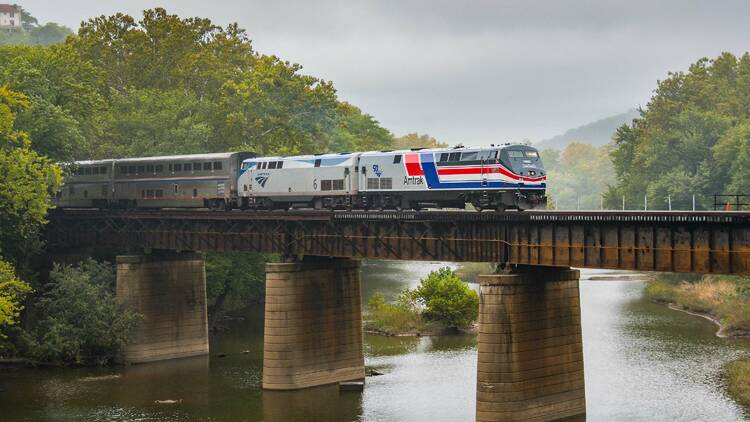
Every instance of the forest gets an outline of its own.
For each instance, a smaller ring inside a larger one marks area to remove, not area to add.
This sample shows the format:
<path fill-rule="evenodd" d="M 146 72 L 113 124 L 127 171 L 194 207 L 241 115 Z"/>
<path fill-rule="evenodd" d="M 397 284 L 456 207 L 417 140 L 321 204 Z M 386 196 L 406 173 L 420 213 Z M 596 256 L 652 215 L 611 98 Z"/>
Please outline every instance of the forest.
<path fill-rule="evenodd" d="M 0 254 L 0 357 L 17 355 L 57 363 L 108 363 L 114 360 L 138 316 L 121 309 L 114 300 L 114 281 L 111 262 L 118 251 L 97 251 L 97 261 L 40 267 L 38 263 L 43 253 L 42 232 L 50 206 L 48 200 L 61 185 L 65 162 L 85 159 L 244 150 L 264 154 L 288 154 L 381 149 L 424 141 L 438 143 L 433 137 L 414 133 L 398 138 L 357 107 L 339 99 L 333 83 L 304 73 L 301 65 L 255 51 L 248 34 L 234 23 L 223 28 L 203 18 L 182 18 L 159 8 L 145 11 L 139 19 L 123 14 L 91 18 L 63 42 L 41 45 L 23 42 L 0 46 Z M 223 311 L 262 299 L 264 263 L 276 257 L 241 253 L 208 255 L 207 280 L 212 325 L 219 328 Z"/>

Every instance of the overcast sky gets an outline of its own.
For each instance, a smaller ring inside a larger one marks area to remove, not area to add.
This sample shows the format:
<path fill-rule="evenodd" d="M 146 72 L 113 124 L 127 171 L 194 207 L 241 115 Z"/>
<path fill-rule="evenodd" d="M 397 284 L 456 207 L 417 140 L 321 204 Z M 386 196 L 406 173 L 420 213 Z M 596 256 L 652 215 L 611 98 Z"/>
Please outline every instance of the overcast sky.
<path fill-rule="evenodd" d="M 682 70 L 701 57 L 713 57 L 726 50 L 739 55 L 750 49 L 750 0 L 722 1 L 663 0 L 631 1 L 580 0 L 518 1 L 375 1 L 318 1 L 142 0 L 15 0 L 43 22 L 56 21 L 75 29 L 88 17 L 121 11 L 138 17 L 142 9 L 160 6 L 178 15 L 207 17 L 222 26 L 235 21 L 247 30 L 257 50 L 302 64 L 305 72 L 334 82 L 341 98 L 360 107 L 398 135 L 416 131 L 452 143 L 460 142 L 476 145 L 494 142 L 543 139 L 588 122 L 646 104 L 658 79 L 664 79 L 668 71 Z"/>

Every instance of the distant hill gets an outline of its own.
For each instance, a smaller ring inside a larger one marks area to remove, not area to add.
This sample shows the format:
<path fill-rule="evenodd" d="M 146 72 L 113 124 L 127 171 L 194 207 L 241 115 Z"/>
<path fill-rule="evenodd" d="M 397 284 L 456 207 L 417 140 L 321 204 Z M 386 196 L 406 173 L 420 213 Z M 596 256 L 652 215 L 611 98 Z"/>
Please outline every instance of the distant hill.
<path fill-rule="evenodd" d="M 612 136 L 617 128 L 623 124 L 632 122 L 630 121 L 640 115 L 636 109 L 632 109 L 624 113 L 601 119 L 574 129 L 567 130 L 566 132 L 549 139 L 544 140 L 534 143 L 539 148 L 551 148 L 561 150 L 565 148 L 570 142 L 577 142 L 588 143 L 597 146 L 605 145 L 611 141 Z"/>

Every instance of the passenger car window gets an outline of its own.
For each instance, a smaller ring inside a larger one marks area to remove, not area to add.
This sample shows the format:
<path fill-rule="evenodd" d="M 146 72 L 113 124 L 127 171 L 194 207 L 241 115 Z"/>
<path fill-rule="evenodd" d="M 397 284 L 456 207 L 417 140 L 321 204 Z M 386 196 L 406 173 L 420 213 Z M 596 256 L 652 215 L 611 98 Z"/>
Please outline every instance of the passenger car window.
<path fill-rule="evenodd" d="M 277 169 L 281 169 L 283 166 L 283 161 L 279 161 L 278 163 L 277 161 Z"/>
<path fill-rule="evenodd" d="M 278 163 L 275 162 L 269 162 L 269 167 L 267 168 L 271 169 L 275 169 L 276 168 L 276 164 Z"/>
<path fill-rule="evenodd" d="M 174 171 L 177 172 L 181 172 L 182 170 L 182 165 L 181 163 L 178 163 L 174 164 Z"/>
<path fill-rule="evenodd" d="M 222 170 L 222 162 L 214 162 L 213 165 L 213 169 L 216 170 Z"/>
<path fill-rule="evenodd" d="M 186 171 L 192 171 L 192 164 L 190 163 L 185 163 L 183 166 L 183 170 Z"/>
<path fill-rule="evenodd" d="M 193 163 L 193 171 L 195 171 L 196 172 L 201 170 L 201 163 Z"/>
<path fill-rule="evenodd" d="M 321 165 L 321 159 L 316 159 L 314 163 L 314 167 L 320 167 Z"/>
<path fill-rule="evenodd" d="M 155 168 L 155 172 L 157 173 L 161 173 L 163 170 L 163 165 L 156 165 Z"/>
<path fill-rule="evenodd" d="M 203 163 L 203 170 L 206 171 L 210 171 L 212 168 L 212 166 L 210 162 L 206 163 Z"/>

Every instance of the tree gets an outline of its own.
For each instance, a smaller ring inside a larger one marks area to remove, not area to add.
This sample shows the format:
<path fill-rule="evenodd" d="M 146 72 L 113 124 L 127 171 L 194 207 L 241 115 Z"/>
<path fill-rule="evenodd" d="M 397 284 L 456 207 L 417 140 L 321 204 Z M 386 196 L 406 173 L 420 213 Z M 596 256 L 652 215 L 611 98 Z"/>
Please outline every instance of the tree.
<path fill-rule="evenodd" d="M 378 122 L 371 115 L 363 113 L 360 109 L 346 102 L 339 102 L 336 109 L 336 126 L 333 131 L 329 145 L 325 148 L 327 152 L 345 152 L 375 150 L 380 150 L 392 148 L 394 139 L 392 134 L 386 129 L 380 126 Z"/>
<path fill-rule="evenodd" d="M 444 148 L 448 147 L 448 143 L 441 142 L 427 134 L 418 135 L 415 131 L 414 133 L 410 133 L 395 139 L 394 144 L 395 149 L 427 148 Z"/>
<path fill-rule="evenodd" d="M 42 318 L 31 334 L 29 341 L 31 353 L 39 360 L 61 363 L 91 363 L 106 364 L 118 359 L 140 317 L 120 304 L 115 297 L 115 272 L 112 265 L 89 260 L 74 267 L 56 265 L 50 275 L 50 283 L 36 305 Z"/>
<path fill-rule="evenodd" d="M 32 246 L 36 246 L 40 227 L 46 222 L 46 214 L 50 207 L 49 199 L 61 183 L 60 171 L 45 158 L 33 151 L 27 134 L 14 129 L 15 111 L 28 106 L 28 100 L 26 96 L 10 90 L 5 86 L 0 86 L 0 255 L 13 261 L 26 256 Z"/>
<path fill-rule="evenodd" d="M 545 150 L 541 152 L 542 159 L 548 178 L 548 191 L 551 203 L 561 209 L 596 209 L 600 207 L 602 194 L 608 189 L 608 185 L 614 182 L 614 173 L 609 155 L 610 146 L 596 147 L 589 144 L 575 143 L 569 143 L 561 153 Z"/>
<path fill-rule="evenodd" d="M 225 310 L 241 308 L 254 301 L 258 302 L 263 296 L 265 292 L 265 263 L 277 260 L 276 256 L 242 252 L 229 252 L 225 253 L 211 253 L 207 255 L 206 267 L 207 299 L 209 303 L 210 326 L 215 326 Z"/>
<path fill-rule="evenodd" d="M 427 278 L 421 280 L 420 285 L 406 294 L 417 300 L 425 306 L 424 316 L 429 319 L 440 321 L 450 328 L 467 328 L 477 320 L 479 309 L 479 296 L 447 266 L 436 271 L 432 271 Z"/>
<path fill-rule="evenodd" d="M 702 209 L 713 202 L 710 195 L 718 193 L 748 193 L 750 186 L 746 183 L 750 158 L 747 153 L 750 118 L 750 53 L 738 58 L 728 52 L 713 59 L 702 58 L 690 66 L 687 72 L 670 73 L 667 79 L 657 82 L 657 88 L 646 109 L 632 124 L 621 127 L 614 136 L 614 148 L 611 154 L 618 182 L 610 188 L 606 196 L 609 206 L 617 206 L 623 195 L 630 204 L 643 202 L 644 195 L 648 196 L 649 208 L 667 208 L 667 197 L 671 198 L 672 207 L 686 209 L 692 208 L 692 196 L 697 195 L 697 206 Z"/>
<path fill-rule="evenodd" d="M 35 27 L 30 30 L 30 39 L 32 44 L 45 46 L 62 42 L 72 33 L 71 29 L 65 26 L 53 22 L 49 22 L 44 25 Z"/>
<path fill-rule="evenodd" d="M 6 337 L 2 330 L 15 324 L 23 307 L 22 303 L 27 295 L 32 292 L 30 286 L 17 278 L 14 268 L 10 263 L 0 260 L 0 340 L 4 340 Z"/>

